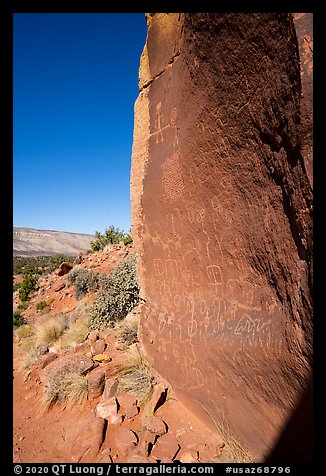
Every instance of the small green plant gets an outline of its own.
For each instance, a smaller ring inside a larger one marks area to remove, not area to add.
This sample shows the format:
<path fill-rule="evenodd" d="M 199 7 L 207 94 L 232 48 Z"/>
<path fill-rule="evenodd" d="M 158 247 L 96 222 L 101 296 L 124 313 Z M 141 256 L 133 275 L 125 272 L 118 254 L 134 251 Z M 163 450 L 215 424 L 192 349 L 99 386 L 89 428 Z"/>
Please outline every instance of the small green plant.
<path fill-rule="evenodd" d="M 18 291 L 21 286 L 21 282 L 16 282 L 18 283 L 14 283 L 13 286 L 13 292 Z"/>
<path fill-rule="evenodd" d="M 76 403 L 82 403 L 88 396 L 88 382 L 86 377 L 82 375 L 76 374 L 71 374 L 61 379 L 55 380 L 51 380 L 46 388 L 44 396 L 44 405 L 46 409 L 50 408 L 57 402 L 65 402 L 69 404 Z"/>
<path fill-rule="evenodd" d="M 15 310 L 13 313 L 13 326 L 15 327 L 19 327 L 25 324 L 26 324 L 25 320 L 20 310 Z"/>
<path fill-rule="evenodd" d="M 102 278 L 102 287 L 94 301 L 89 312 L 89 327 L 92 329 L 104 329 L 109 326 L 112 322 L 122 319 L 139 303 L 139 288 L 136 279 L 136 268 L 135 257 L 123 260 L 112 272 L 108 278 Z"/>
<path fill-rule="evenodd" d="M 25 275 L 20 287 L 19 292 L 19 297 L 22 302 L 25 302 L 30 300 L 30 295 L 36 290 L 37 278 L 31 274 L 29 273 Z"/>
<path fill-rule="evenodd" d="M 48 301 L 43 300 L 43 301 L 38 302 L 36 305 L 37 312 L 38 311 L 49 310 L 50 307 Z"/>
<path fill-rule="evenodd" d="M 95 291 L 99 288 L 99 280 L 98 273 L 93 272 L 89 270 L 81 268 L 76 266 L 68 273 L 67 277 L 68 281 L 75 285 L 75 295 L 78 300 L 85 296 L 88 292 Z"/>
<path fill-rule="evenodd" d="M 106 246 L 114 244 L 123 243 L 126 245 L 132 242 L 132 239 L 130 235 L 131 234 L 127 234 L 122 230 L 111 225 L 108 229 L 106 229 L 104 235 L 97 231 L 95 233 L 95 239 L 91 241 L 90 246 L 91 244 L 91 252 L 95 252 L 103 250 Z"/>
<path fill-rule="evenodd" d="M 29 303 L 27 302 L 23 302 L 21 303 L 17 306 L 18 311 L 19 310 L 22 311 L 26 310 L 29 306 Z"/>
<path fill-rule="evenodd" d="M 125 245 L 131 244 L 133 242 L 132 238 L 130 234 L 126 234 L 122 240 Z"/>

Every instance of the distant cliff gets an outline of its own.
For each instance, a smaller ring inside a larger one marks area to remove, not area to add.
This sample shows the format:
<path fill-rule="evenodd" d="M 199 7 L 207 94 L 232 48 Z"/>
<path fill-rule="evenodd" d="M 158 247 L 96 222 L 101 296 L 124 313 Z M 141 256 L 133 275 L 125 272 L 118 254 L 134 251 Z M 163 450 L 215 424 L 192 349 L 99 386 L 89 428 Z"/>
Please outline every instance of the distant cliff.
<path fill-rule="evenodd" d="M 13 228 L 13 256 L 47 256 L 59 253 L 69 256 L 76 256 L 80 251 L 84 251 L 90 248 L 90 241 L 94 239 L 94 235 L 44 230 L 40 230 L 29 228 Z"/>

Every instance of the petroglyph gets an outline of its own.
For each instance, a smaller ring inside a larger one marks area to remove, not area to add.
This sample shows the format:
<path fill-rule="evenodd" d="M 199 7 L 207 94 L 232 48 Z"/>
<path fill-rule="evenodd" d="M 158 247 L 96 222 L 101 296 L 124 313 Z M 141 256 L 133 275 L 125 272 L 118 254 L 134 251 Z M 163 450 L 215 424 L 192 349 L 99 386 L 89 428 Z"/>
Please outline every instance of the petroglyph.
<path fill-rule="evenodd" d="M 156 104 L 156 110 L 155 127 L 155 131 L 152 135 L 156 137 L 156 144 L 157 144 L 164 141 L 163 131 L 166 129 L 170 128 L 170 124 L 169 123 L 163 126 L 164 121 L 164 117 L 162 111 L 162 105 L 161 101 Z"/>
<path fill-rule="evenodd" d="M 206 267 L 206 268 L 209 281 L 210 284 L 214 286 L 223 284 L 222 283 L 222 274 L 221 269 L 219 265 L 210 265 Z"/>
<path fill-rule="evenodd" d="M 182 196 L 183 191 L 185 188 L 185 183 L 183 177 L 182 170 L 179 159 L 179 153 L 175 152 L 166 162 L 162 164 L 162 184 L 164 192 L 164 198 L 168 201 L 175 201 Z"/>

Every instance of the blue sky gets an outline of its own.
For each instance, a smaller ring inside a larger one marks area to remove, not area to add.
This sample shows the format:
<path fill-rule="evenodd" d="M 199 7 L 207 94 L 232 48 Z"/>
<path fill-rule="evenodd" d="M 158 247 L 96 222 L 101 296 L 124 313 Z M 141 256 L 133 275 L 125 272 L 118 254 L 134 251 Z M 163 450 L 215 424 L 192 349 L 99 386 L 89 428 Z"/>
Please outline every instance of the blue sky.
<path fill-rule="evenodd" d="M 138 94 L 138 76 L 139 60 L 146 38 L 146 23 L 144 14 L 139 13 L 65 14 L 14 14 L 14 220 L 14 226 L 86 233 L 102 232 L 112 224 L 126 231 L 130 229 L 130 197 L 129 190 L 133 126 L 133 107 Z"/>

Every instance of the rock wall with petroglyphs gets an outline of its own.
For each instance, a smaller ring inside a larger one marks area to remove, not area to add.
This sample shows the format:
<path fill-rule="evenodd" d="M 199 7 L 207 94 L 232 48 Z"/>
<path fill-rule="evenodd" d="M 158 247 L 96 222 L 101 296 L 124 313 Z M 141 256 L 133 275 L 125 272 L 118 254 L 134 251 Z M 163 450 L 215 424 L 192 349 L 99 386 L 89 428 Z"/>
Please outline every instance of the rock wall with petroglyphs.
<path fill-rule="evenodd" d="M 140 331 L 143 347 L 150 362 L 172 385 L 178 396 L 210 423 L 217 426 L 226 419 L 233 434 L 260 461 L 266 459 L 310 379 L 312 350 L 312 157 L 309 125 L 311 106 L 303 107 L 300 62 L 303 52 L 292 14 L 158 14 L 147 14 L 148 36 L 141 59 L 139 78 L 140 93 L 135 105 L 135 123 L 131 178 L 132 232 L 138 256 L 138 277 L 143 300 Z M 311 86 L 306 72 L 305 91 Z M 296 16 L 296 25 L 303 19 Z"/>

